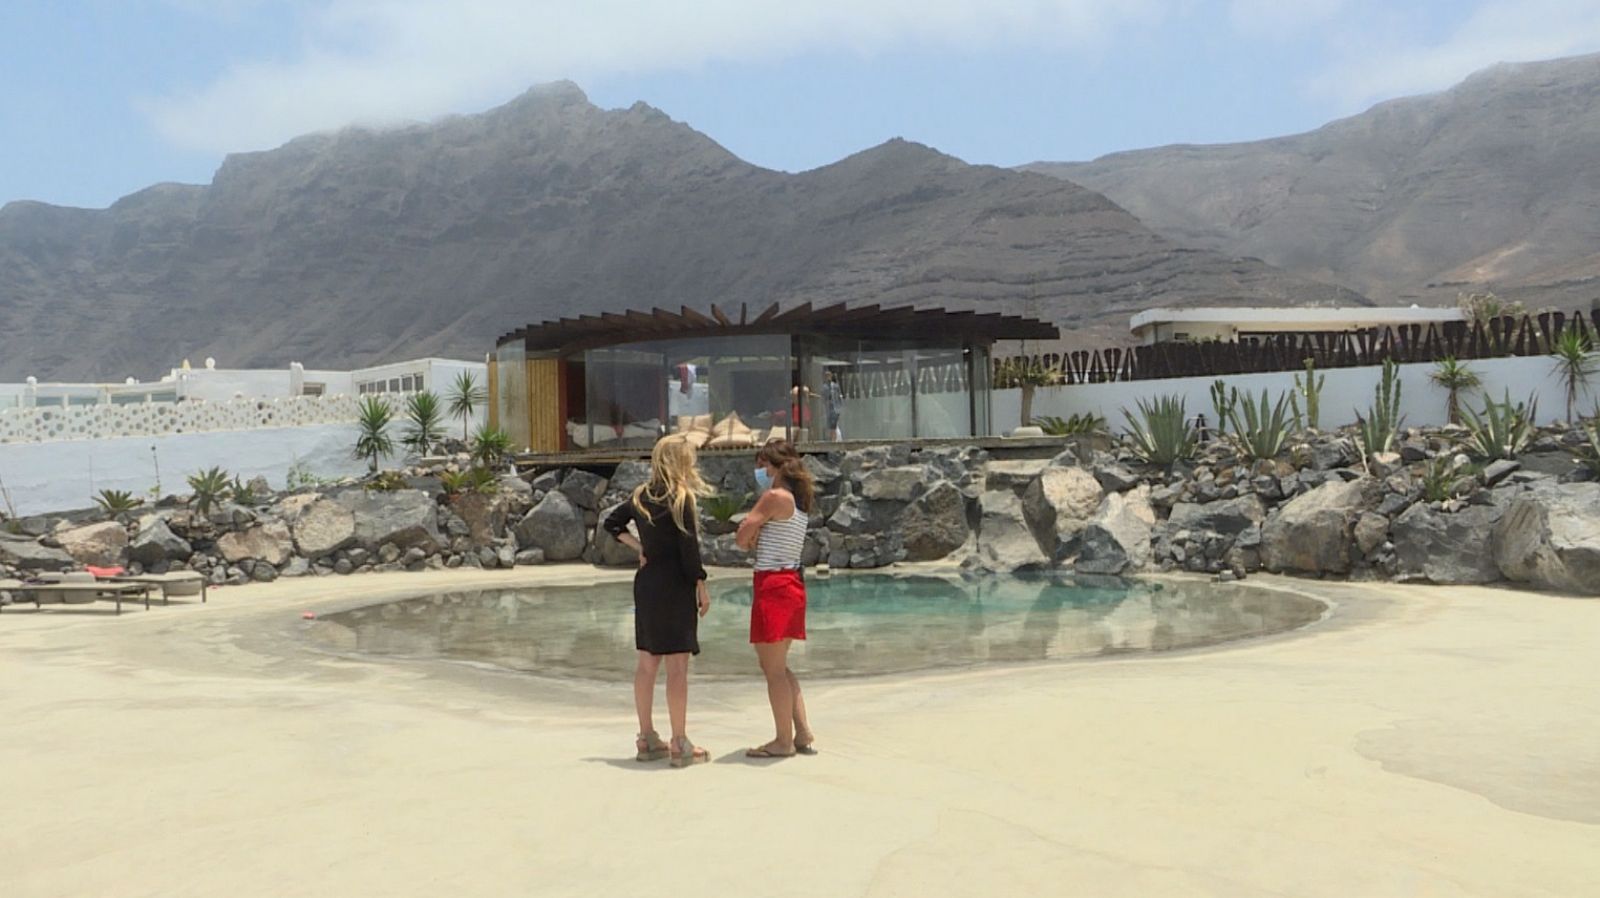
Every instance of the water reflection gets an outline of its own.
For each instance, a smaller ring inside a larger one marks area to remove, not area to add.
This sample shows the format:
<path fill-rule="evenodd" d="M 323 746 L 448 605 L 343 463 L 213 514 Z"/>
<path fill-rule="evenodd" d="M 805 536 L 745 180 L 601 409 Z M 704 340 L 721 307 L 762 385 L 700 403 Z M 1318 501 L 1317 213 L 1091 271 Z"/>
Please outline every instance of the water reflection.
<path fill-rule="evenodd" d="M 1326 607 L 1312 598 L 1234 584 L 1152 583 L 1086 587 L 1068 581 L 996 577 L 966 580 L 923 576 L 852 575 L 809 579 L 808 641 L 795 647 L 793 666 L 814 676 L 853 676 L 1000 662 L 1033 661 L 1180 649 L 1287 631 L 1318 619 Z M 634 655 L 631 583 L 588 586 L 448 593 L 366 607 L 324 617 L 313 629 L 314 638 L 330 647 L 373 654 L 472 661 L 517 670 L 609 680 L 629 679 Z M 724 581 L 713 586 L 716 604 L 701 626 L 702 653 L 695 663 L 697 676 L 755 676 L 754 654 L 747 645 L 749 586 L 742 581 Z"/>

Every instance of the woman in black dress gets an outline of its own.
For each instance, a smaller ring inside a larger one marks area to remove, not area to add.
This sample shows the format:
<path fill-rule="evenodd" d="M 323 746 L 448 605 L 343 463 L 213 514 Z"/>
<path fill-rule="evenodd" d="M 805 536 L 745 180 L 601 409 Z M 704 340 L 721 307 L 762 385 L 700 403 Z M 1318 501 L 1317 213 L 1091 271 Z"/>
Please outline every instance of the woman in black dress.
<path fill-rule="evenodd" d="M 636 647 L 639 652 L 633 685 L 640 729 L 636 744 L 638 761 L 647 761 L 667 757 L 675 768 L 709 760 L 709 753 L 691 743 L 686 734 L 687 676 L 690 655 L 698 654 L 697 623 L 711 605 L 699 549 L 696 497 L 710 491 L 697 472 L 695 447 L 679 434 L 661 439 L 653 449 L 650 480 L 634 490 L 630 501 L 618 507 L 604 522 L 604 529 L 622 543 L 640 552 L 640 566 L 634 581 Z M 663 658 L 667 671 L 667 699 L 672 736 L 670 744 L 662 742 L 654 729 L 652 711 L 655 683 Z M 627 529 L 631 521 L 638 530 L 637 537 Z"/>

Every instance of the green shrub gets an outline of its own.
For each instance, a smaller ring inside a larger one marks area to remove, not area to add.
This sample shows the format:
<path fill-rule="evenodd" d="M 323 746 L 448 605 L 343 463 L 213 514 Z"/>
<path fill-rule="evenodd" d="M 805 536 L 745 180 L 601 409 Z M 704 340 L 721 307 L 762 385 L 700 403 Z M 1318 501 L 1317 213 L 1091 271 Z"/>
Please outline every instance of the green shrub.
<path fill-rule="evenodd" d="M 1466 365 L 1457 361 L 1453 356 L 1448 356 L 1435 363 L 1435 370 L 1430 373 L 1430 380 L 1447 391 L 1447 420 L 1452 424 L 1460 424 L 1460 407 L 1459 396 L 1462 391 L 1476 389 L 1481 385 L 1480 377 Z"/>
<path fill-rule="evenodd" d="M 209 514 L 212 505 L 218 501 L 227 497 L 232 488 L 227 473 L 219 467 L 212 468 L 189 476 L 187 480 L 193 494 L 192 505 L 203 514 Z"/>
<path fill-rule="evenodd" d="M 131 511 L 143 503 L 143 499 L 134 496 L 130 491 L 103 489 L 94 498 L 95 503 L 105 512 L 112 515 L 117 515 Z"/>
<path fill-rule="evenodd" d="M 411 395 L 407 398 L 406 409 L 407 427 L 401 443 L 419 455 L 427 455 L 443 438 L 444 408 L 437 395 L 429 391 L 422 391 Z"/>
<path fill-rule="evenodd" d="M 1241 399 L 1236 397 L 1230 412 L 1234 441 L 1247 459 L 1256 460 L 1277 458 L 1292 433 L 1292 421 L 1289 411 L 1289 395 L 1280 394 L 1276 402 L 1269 405 L 1268 393 L 1264 388 L 1258 401 L 1247 393 Z"/>
<path fill-rule="evenodd" d="M 1477 466 L 1466 464 L 1458 464 L 1454 457 L 1441 456 L 1430 461 L 1424 470 L 1422 480 L 1423 496 L 1429 501 L 1443 501 L 1455 497 L 1460 491 L 1478 472 Z"/>
<path fill-rule="evenodd" d="M 397 491 L 409 487 L 406 479 L 400 471 L 384 471 L 374 475 L 364 484 L 364 488 L 370 491 L 387 492 Z"/>
<path fill-rule="evenodd" d="M 504 429 L 492 428 L 485 424 L 480 426 L 472 438 L 471 451 L 474 460 L 478 465 L 490 468 L 497 468 L 503 464 L 511 449 L 511 437 Z"/>
<path fill-rule="evenodd" d="M 1537 411 L 1537 402 L 1531 398 L 1529 402 L 1512 404 L 1507 390 L 1503 402 L 1496 402 L 1484 394 L 1484 408 L 1476 413 L 1469 407 L 1464 410 L 1469 435 L 1468 446 L 1476 456 L 1484 460 L 1515 459 L 1526 447 L 1533 435 L 1533 424 Z"/>
<path fill-rule="evenodd" d="M 1148 402 L 1141 399 L 1137 404 L 1141 415 L 1137 418 L 1126 409 L 1122 410 L 1130 423 L 1125 433 L 1135 454 L 1149 464 L 1169 465 L 1178 460 L 1192 458 L 1198 441 L 1198 433 L 1187 421 L 1184 401 L 1178 395 L 1165 395 Z"/>
<path fill-rule="evenodd" d="M 259 495 L 241 477 L 236 475 L 229 487 L 229 498 L 237 504 L 248 507 L 253 507 L 265 504 L 267 497 Z"/>
<path fill-rule="evenodd" d="M 1103 432 L 1107 430 L 1105 418 L 1091 413 L 1074 414 L 1064 419 L 1057 416 L 1046 416 L 1033 419 L 1032 423 L 1040 427 L 1047 435 L 1056 436 L 1084 435 Z"/>
<path fill-rule="evenodd" d="M 1584 440 L 1581 444 L 1568 450 L 1576 457 L 1578 461 L 1596 477 L 1600 479 L 1600 406 L 1596 407 L 1593 418 L 1585 424 L 1580 424 L 1579 431 Z"/>

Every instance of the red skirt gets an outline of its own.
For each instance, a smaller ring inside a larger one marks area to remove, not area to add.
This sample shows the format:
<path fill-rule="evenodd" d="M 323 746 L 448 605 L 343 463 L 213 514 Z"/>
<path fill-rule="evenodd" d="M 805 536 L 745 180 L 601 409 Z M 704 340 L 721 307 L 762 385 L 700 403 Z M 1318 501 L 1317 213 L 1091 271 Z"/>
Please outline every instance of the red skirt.
<path fill-rule="evenodd" d="M 805 587 L 799 572 L 794 570 L 762 571 L 754 571 L 753 597 L 750 634 L 750 643 L 771 643 L 789 639 L 805 640 L 805 610 L 806 604 Z"/>

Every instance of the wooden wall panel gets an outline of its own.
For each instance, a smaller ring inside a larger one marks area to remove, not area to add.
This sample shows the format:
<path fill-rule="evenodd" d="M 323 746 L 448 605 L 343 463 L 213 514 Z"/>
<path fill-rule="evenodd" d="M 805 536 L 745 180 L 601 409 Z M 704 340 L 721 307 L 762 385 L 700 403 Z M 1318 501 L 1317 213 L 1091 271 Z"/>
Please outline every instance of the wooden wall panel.
<path fill-rule="evenodd" d="M 488 425 L 491 430 L 499 427 L 499 394 L 498 363 L 496 359 L 491 356 L 487 362 L 487 401 Z"/>
<path fill-rule="evenodd" d="M 562 392 L 560 377 L 560 360 L 553 358 L 527 359 L 528 413 L 530 436 L 530 448 L 535 452 L 556 452 L 562 449 L 561 437 L 564 424 L 561 412 Z"/>

